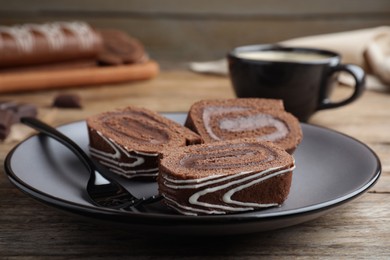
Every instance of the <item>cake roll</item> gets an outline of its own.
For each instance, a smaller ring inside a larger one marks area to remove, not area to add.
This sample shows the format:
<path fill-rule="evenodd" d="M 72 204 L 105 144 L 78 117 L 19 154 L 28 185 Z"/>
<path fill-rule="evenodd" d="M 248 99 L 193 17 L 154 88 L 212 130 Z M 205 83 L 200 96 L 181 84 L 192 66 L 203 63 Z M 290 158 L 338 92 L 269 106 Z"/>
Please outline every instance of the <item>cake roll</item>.
<path fill-rule="evenodd" d="M 7 67 L 33 65 L 74 60 L 75 59 L 82 59 L 95 58 L 102 48 L 102 41 L 101 37 L 97 31 L 86 23 L 78 21 L 72 21 L 70 22 L 58 22 L 39 24 L 28 24 L 9 26 L 0 26 L 0 67 Z"/>
<path fill-rule="evenodd" d="M 191 107 L 185 123 L 186 127 L 199 134 L 205 143 L 242 138 L 255 138 L 259 140 L 270 141 L 281 147 L 290 153 L 293 153 L 302 139 L 302 132 L 299 121 L 291 114 L 285 111 L 282 100 L 253 98 L 239 98 L 235 99 L 204 100 L 194 103 Z"/>
<path fill-rule="evenodd" d="M 100 29 L 99 32 L 103 40 L 103 48 L 102 52 L 98 54 L 97 60 L 100 65 L 117 65 L 139 63 L 145 62 L 149 59 L 144 47 L 140 41 L 126 33 L 119 30 L 109 29 L 104 30 Z"/>
<path fill-rule="evenodd" d="M 295 166 L 293 157 L 284 150 L 270 142 L 253 139 L 237 139 L 177 148 L 163 153 L 160 163 L 158 181 L 159 191 L 167 205 L 181 214 L 192 215 L 222 214 L 243 212 L 281 205 L 286 199 L 290 190 L 293 170 Z"/>
<path fill-rule="evenodd" d="M 87 118 L 87 125 L 89 140 L 89 150 L 92 157 L 96 159 L 99 163 L 105 166 L 112 172 L 128 178 L 132 178 L 155 179 L 158 173 L 158 161 L 160 153 L 165 149 L 171 147 L 179 147 L 199 143 L 201 141 L 198 135 L 175 122 L 170 120 L 155 112 L 146 109 L 133 106 L 129 106 L 125 108 L 103 113 Z"/>

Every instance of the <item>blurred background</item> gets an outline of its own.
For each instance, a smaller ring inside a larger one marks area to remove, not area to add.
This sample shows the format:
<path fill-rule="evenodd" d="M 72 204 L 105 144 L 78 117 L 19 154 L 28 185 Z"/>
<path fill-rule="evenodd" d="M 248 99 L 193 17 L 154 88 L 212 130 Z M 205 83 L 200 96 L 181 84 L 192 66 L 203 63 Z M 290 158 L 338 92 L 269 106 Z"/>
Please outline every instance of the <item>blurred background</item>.
<path fill-rule="evenodd" d="M 55 1 L 47 0 L 14 0 L 10 1 L 0 0 L 0 25 L 10 25 L 31 22 L 37 23 L 55 21 L 81 20 L 99 28 L 114 28 L 122 30 L 139 39 L 144 45 L 152 58 L 161 61 L 198 61 L 216 59 L 224 57 L 227 51 L 235 46 L 247 44 L 276 42 L 297 37 L 381 26 L 390 24 L 390 0 L 292 0 L 288 1 L 278 0 L 198 0 L 194 1 L 170 0 L 62 0 Z"/>

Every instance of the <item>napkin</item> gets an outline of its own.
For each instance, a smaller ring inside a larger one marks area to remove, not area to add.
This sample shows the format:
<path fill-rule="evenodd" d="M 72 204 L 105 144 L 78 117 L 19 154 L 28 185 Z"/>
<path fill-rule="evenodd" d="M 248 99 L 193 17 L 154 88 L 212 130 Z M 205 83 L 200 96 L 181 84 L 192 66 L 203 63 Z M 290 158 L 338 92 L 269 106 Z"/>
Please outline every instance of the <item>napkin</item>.
<path fill-rule="evenodd" d="M 360 66 L 367 72 L 367 87 L 373 89 L 384 90 L 390 87 L 390 26 L 382 26 L 380 27 L 328 34 L 304 37 L 289 40 L 279 43 L 282 45 L 292 47 L 296 46 L 318 48 L 326 49 L 340 53 L 342 57 L 342 62 L 355 64 Z M 349 83 L 346 78 L 340 78 L 340 80 L 348 84 Z"/>
<path fill-rule="evenodd" d="M 367 74 L 367 88 L 381 91 L 390 90 L 390 26 L 382 26 L 380 27 L 372 28 L 328 34 L 316 35 L 292 39 L 280 42 L 277 44 L 290 47 L 304 47 L 325 49 L 337 52 L 341 54 L 343 63 L 351 63 L 361 66 Z M 190 69 L 197 72 L 224 75 L 228 75 L 227 61 L 224 59 L 222 60 L 207 62 L 194 62 L 190 63 Z M 342 74 L 339 78 L 339 81 L 347 85 L 353 85 L 353 79 L 347 75 Z"/>

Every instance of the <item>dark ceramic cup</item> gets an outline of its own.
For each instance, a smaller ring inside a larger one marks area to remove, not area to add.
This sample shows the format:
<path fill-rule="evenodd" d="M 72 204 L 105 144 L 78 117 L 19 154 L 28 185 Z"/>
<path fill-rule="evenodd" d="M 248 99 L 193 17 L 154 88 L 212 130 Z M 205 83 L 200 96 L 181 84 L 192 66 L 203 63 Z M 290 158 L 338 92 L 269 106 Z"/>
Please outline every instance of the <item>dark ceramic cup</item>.
<path fill-rule="evenodd" d="M 248 97 L 270 98 L 283 99 L 286 110 L 292 113 L 302 122 L 306 122 L 313 113 L 319 110 L 334 108 L 342 106 L 350 103 L 357 99 L 364 91 L 365 77 L 364 70 L 358 66 L 350 64 L 341 64 L 341 58 L 339 54 L 325 50 L 305 48 L 292 48 L 275 45 L 253 45 L 247 46 L 237 47 L 228 54 L 228 62 L 230 78 L 237 97 L 243 98 Z M 355 81 L 354 91 L 348 98 L 333 103 L 329 98 L 337 79 L 336 74 L 341 71 L 346 72 L 352 75 Z"/>

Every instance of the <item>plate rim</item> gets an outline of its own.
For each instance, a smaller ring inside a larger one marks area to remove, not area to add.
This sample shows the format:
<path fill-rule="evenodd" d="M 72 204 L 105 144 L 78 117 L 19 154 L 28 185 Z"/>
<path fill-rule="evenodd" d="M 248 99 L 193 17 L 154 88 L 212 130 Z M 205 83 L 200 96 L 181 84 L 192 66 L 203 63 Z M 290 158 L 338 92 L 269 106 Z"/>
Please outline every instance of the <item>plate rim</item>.
<path fill-rule="evenodd" d="M 20 142 L 10 150 L 5 159 L 4 164 L 5 173 L 13 185 L 26 194 L 38 201 L 47 205 L 69 212 L 98 219 L 110 219 L 115 218 L 116 221 L 129 224 L 143 224 L 157 226 L 165 225 L 171 223 L 176 225 L 185 224 L 183 225 L 226 224 L 232 224 L 256 222 L 295 217 L 314 214 L 335 208 L 359 197 L 376 184 L 380 177 L 382 172 L 382 165 L 379 157 L 368 145 L 357 139 L 341 132 L 325 127 L 301 122 L 302 126 L 333 132 L 360 144 L 372 154 L 376 162 L 376 168 L 372 176 L 362 187 L 340 197 L 329 201 L 318 204 L 310 205 L 303 208 L 289 210 L 282 212 L 277 212 L 262 214 L 243 215 L 239 213 L 235 214 L 197 216 L 171 215 L 156 213 L 149 213 L 122 211 L 98 207 L 91 205 L 83 205 L 70 201 L 59 198 L 36 189 L 23 181 L 15 174 L 11 167 L 11 162 L 13 154 L 25 143 L 30 139 L 39 137 L 39 133 L 34 134 L 26 138 Z M 75 124 L 85 123 L 86 120 L 78 120 L 56 126 L 56 128 L 64 127 Z M 186 112 L 168 112 L 163 114 L 180 115 Z M 138 222 L 130 222 L 134 220 Z"/>

